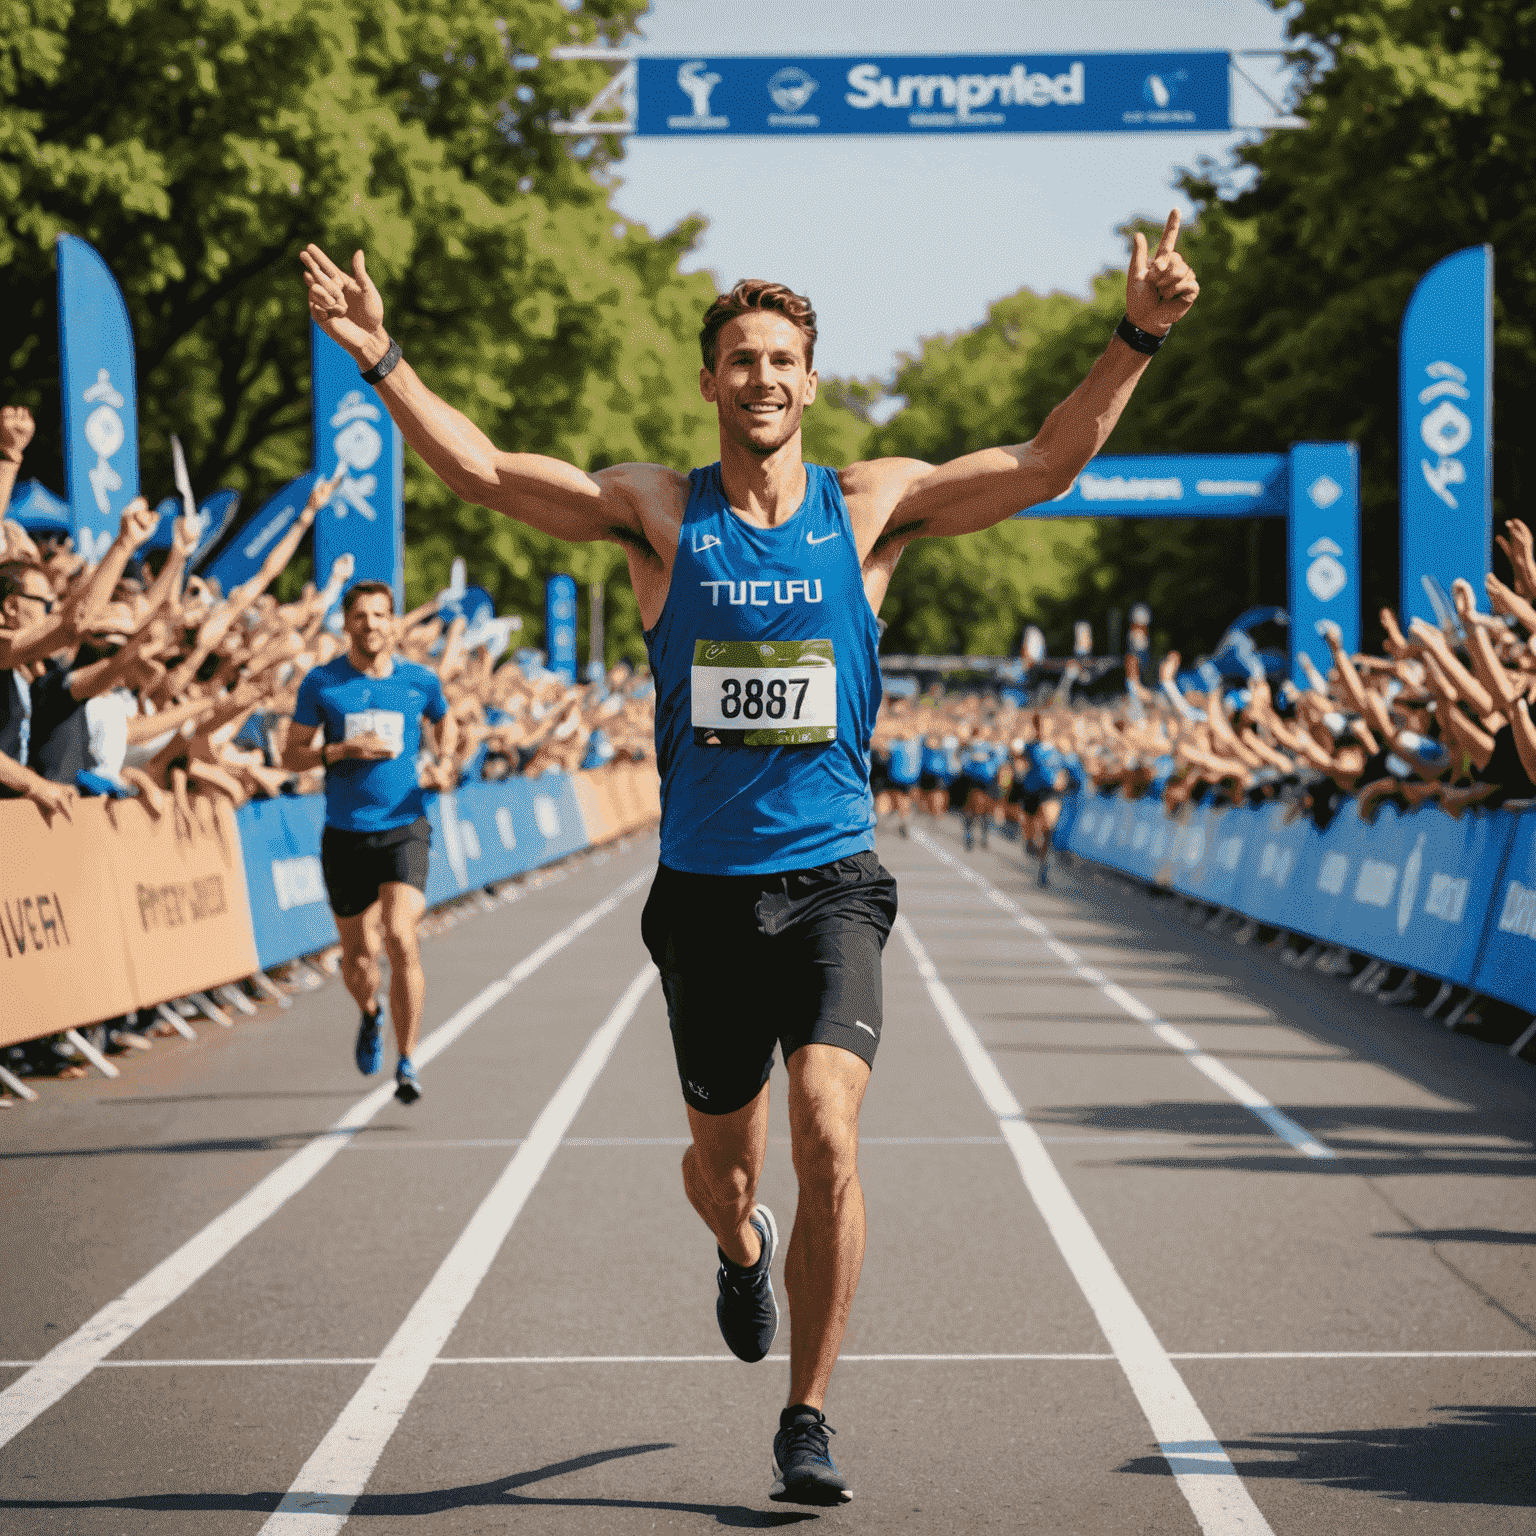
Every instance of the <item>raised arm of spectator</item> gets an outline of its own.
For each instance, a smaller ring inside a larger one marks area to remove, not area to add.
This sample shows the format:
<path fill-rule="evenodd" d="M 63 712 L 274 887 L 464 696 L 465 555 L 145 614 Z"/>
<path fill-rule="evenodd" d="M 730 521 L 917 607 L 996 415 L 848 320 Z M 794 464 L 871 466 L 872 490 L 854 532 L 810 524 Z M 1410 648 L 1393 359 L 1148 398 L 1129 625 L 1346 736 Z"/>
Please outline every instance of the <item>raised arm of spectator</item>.
<path fill-rule="evenodd" d="M 1485 579 L 1485 585 L 1492 607 L 1497 611 L 1511 616 L 1526 629 L 1529 635 L 1536 641 L 1536 608 L 1490 573 Z"/>
<path fill-rule="evenodd" d="M 0 753 L 0 785 L 35 803 L 49 821 L 56 814 L 62 814 L 70 821 L 76 796 L 73 786 L 52 783 L 4 753 Z"/>
<path fill-rule="evenodd" d="M 1536 726 L 1533 722 L 1526 699 L 1522 697 L 1515 701 L 1510 714 L 1510 724 L 1517 752 L 1527 777 L 1536 783 Z"/>
<path fill-rule="evenodd" d="M 1455 687 L 1458 694 L 1483 716 L 1493 713 L 1495 708 L 1493 696 L 1483 684 L 1471 674 L 1455 655 L 1442 632 L 1420 619 L 1414 619 L 1410 630 L 1432 656 L 1442 672 Z"/>
<path fill-rule="evenodd" d="M 1453 596 L 1464 623 L 1468 656 L 1473 674 L 1488 692 L 1494 709 L 1506 715 L 1523 690 L 1517 687 L 1499 660 L 1486 630 L 1478 623 L 1475 596 L 1471 585 L 1462 578 L 1453 583 Z"/>
<path fill-rule="evenodd" d="M 125 508 L 117 535 L 93 573 L 77 581 L 76 588 L 61 606 L 61 616 L 71 636 L 86 628 L 108 603 L 132 556 L 153 534 L 158 524 L 158 517 L 143 497 L 137 497 Z"/>
<path fill-rule="evenodd" d="M 1497 536 L 1497 541 L 1510 561 L 1517 589 L 1528 602 L 1536 604 L 1536 550 L 1530 529 L 1524 522 L 1511 519 L 1505 525 L 1507 536 Z"/>
<path fill-rule="evenodd" d="M 0 409 L 0 517 L 4 517 L 9 505 L 13 489 L 26 449 L 34 435 L 35 427 L 30 411 L 26 407 L 6 406 Z"/>
<path fill-rule="evenodd" d="M 450 709 L 438 722 L 423 721 L 423 736 L 431 735 L 433 752 L 437 761 L 424 773 L 424 787 L 434 787 L 447 793 L 456 787 L 459 769 L 456 758 L 459 741 L 459 731 L 454 712 Z"/>

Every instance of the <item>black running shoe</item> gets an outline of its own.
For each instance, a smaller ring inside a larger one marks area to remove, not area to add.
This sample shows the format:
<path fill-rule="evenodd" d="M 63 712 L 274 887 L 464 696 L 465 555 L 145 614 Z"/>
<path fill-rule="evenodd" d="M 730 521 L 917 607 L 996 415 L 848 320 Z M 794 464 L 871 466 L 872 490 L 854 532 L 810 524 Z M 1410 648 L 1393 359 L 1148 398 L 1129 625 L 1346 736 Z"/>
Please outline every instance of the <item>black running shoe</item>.
<path fill-rule="evenodd" d="M 777 1331 L 778 1311 L 769 1270 L 777 1242 L 776 1224 L 768 1207 L 756 1205 L 749 1220 L 761 1237 L 761 1251 L 758 1261 L 748 1269 L 736 1264 L 719 1251 L 717 1317 L 721 1333 L 733 1354 L 746 1363 L 754 1363 L 766 1357 Z"/>
<path fill-rule="evenodd" d="M 397 1064 L 395 1098 L 404 1104 L 412 1104 L 421 1097 L 422 1092 L 413 1063 L 407 1058 L 401 1058 Z"/>
<path fill-rule="evenodd" d="M 834 1432 L 820 1412 L 805 1405 L 794 1405 L 781 1412 L 781 1427 L 774 1438 L 772 1472 L 774 1481 L 769 1494 L 770 1500 L 818 1506 L 833 1506 L 850 1502 L 854 1494 L 830 1458 L 828 1436 Z"/>

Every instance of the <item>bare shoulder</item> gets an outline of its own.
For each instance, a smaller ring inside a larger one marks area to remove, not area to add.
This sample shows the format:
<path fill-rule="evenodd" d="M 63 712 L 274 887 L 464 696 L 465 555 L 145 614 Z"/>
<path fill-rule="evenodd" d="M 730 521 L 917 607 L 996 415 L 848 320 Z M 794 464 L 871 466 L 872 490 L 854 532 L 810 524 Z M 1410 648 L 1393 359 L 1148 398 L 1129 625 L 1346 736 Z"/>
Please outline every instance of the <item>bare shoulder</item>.
<path fill-rule="evenodd" d="M 855 463 L 840 472 L 839 481 L 855 532 L 861 562 L 867 561 L 873 553 L 891 542 L 894 531 L 889 526 L 892 513 L 913 485 L 931 472 L 932 466 L 920 460 L 893 457 Z"/>
<path fill-rule="evenodd" d="M 603 504 L 610 518 L 602 536 L 626 546 L 632 556 L 653 557 L 669 570 L 686 509 L 689 492 L 689 476 L 667 467 L 648 463 L 622 463 L 595 472 L 591 478 L 600 486 Z"/>

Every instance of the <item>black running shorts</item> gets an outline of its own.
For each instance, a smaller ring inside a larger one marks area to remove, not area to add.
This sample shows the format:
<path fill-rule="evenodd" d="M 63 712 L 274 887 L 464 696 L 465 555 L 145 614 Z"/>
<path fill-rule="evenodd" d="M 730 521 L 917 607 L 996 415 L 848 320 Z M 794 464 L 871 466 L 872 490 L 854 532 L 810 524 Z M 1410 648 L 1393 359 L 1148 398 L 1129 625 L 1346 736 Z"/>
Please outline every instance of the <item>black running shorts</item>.
<path fill-rule="evenodd" d="M 882 1028 L 881 954 L 897 911 L 896 882 L 871 851 L 815 868 L 773 875 L 725 876 L 689 874 L 660 865 L 642 916 L 642 937 L 661 973 L 678 1070 L 686 1103 L 704 1114 L 728 1114 L 752 1102 L 769 1078 L 776 1043 L 785 1061 L 803 1044 L 829 1043 L 849 1051 L 872 1065 Z"/>
<path fill-rule="evenodd" d="M 393 882 L 403 883 L 425 892 L 428 877 L 431 829 L 426 816 L 421 816 L 406 826 L 376 833 L 362 833 L 326 826 L 322 835 L 321 854 L 322 871 L 331 908 L 336 917 L 351 918 L 361 915 L 378 899 L 381 885 Z"/>

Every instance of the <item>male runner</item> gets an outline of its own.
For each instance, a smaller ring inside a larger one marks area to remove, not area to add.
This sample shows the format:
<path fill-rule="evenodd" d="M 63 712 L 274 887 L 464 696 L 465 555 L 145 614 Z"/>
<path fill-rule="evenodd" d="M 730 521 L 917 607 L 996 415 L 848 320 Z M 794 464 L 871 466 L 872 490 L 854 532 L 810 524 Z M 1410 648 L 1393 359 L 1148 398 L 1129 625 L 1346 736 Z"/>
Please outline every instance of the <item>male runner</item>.
<path fill-rule="evenodd" d="M 973 533 L 1064 492 L 1107 437 L 1160 341 L 1194 301 L 1198 284 L 1176 248 L 1178 214 L 1171 214 L 1153 259 L 1138 233 L 1129 270 L 1126 319 L 1085 380 L 1025 444 L 976 452 L 942 466 L 895 458 L 832 470 L 803 462 L 800 419 L 816 395 L 814 312 L 808 301 L 778 284 L 747 280 L 710 306 L 701 329 L 701 393 L 718 411 L 721 461 L 685 475 L 656 465 L 620 464 L 591 473 L 539 455 L 504 452 L 424 385 L 385 330 L 383 302 L 358 251 L 347 274 L 313 244 L 302 255 L 312 317 L 354 357 L 414 449 L 456 494 L 570 541 L 613 540 L 625 549 L 656 679 L 658 764 L 663 777 L 661 859 L 641 928 L 662 976 L 693 1142 L 683 1160 L 683 1187 L 720 1248 L 718 1319 L 731 1350 L 748 1361 L 767 1354 L 778 1316 L 768 1270 L 778 1238 L 773 1216 L 754 1200 L 767 1142 L 769 1070 L 776 1041 L 785 1056 L 798 1204 L 784 1268 L 791 1318 L 789 1401 L 774 1439 L 772 1499 L 815 1504 L 845 1503 L 852 1493 L 830 1459 L 823 1406 L 863 1260 L 866 1215 L 857 1172 L 858 1116 L 881 1028 L 880 952 L 895 911 L 894 883 L 873 855 L 874 821 L 865 760 L 880 693 L 875 616 L 902 548 L 912 539 Z"/>
<path fill-rule="evenodd" d="M 451 789 L 457 727 L 435 673 L 394 654 L 396 631 L 392 588 L 380 581 L 358 581 L 343 596 L 343 623 L 350 647 L 343 655 L 310 671 L 300 684 L 291 730 L 282 756 L 283 767 L 298 773 L 320 765 L 326 772 L 326 820 L 321 849 L 322 871 L 342 946 L 344 983 L 362 1012 L 354 1057 L 365 1076 L 379 1072 L 383 1059 L 379 956 L 382 950 L 390 961 L 389 1007 L 399 1052 L 395 1097 L 408 1105 L 422 1095 L 412 1059 L 424 1007 L 425 987 L 417 930 L 424 911 L 431 835 L 425 812 L 426 789 Z M 434 723 L 437 764 L 418 769 L 423 717 Z"/>

